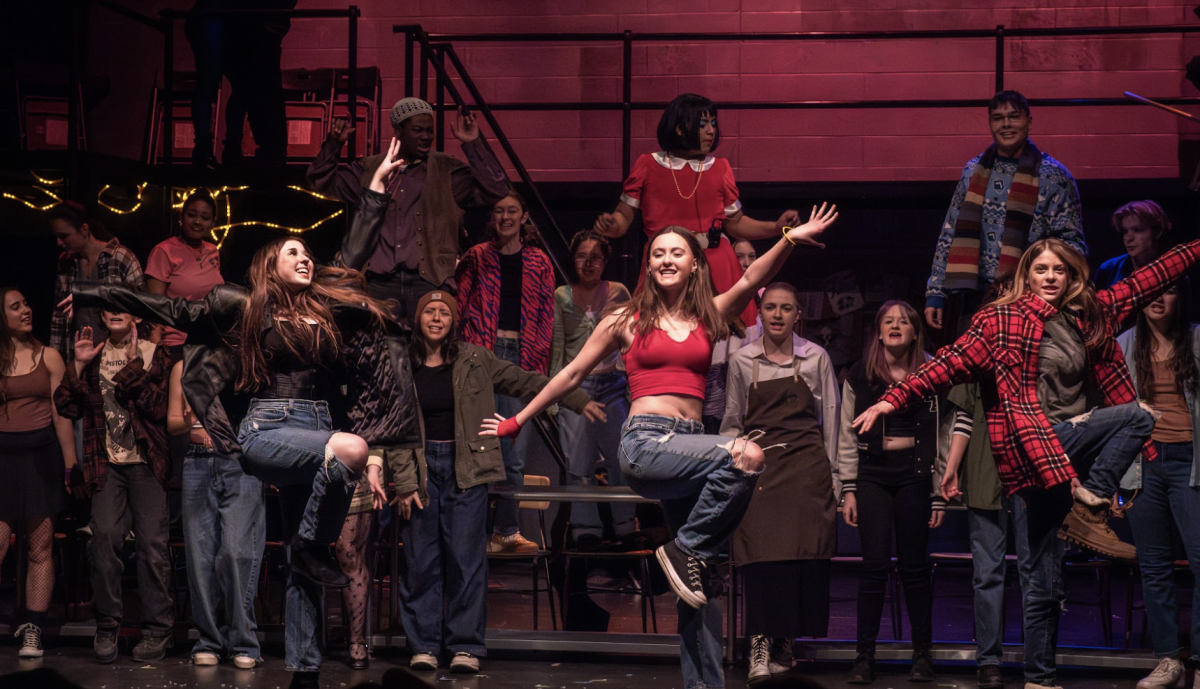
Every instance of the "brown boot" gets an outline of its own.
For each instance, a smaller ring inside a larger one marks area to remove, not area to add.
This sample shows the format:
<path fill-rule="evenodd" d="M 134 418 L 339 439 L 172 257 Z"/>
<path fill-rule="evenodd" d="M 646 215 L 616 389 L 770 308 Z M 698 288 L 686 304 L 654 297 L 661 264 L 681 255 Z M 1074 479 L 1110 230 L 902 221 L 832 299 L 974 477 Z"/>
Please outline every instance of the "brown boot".
<path fill-rule="evenodd" d="M 1114 559 L 1129 561 L 1136 561 L 1136 550 L 1134 546 L 1121 540 L 1107 524 L 1108 510 L 1095 510 L 1077 502 L 1067 516 L 1058 534 L 1060 538 Z"/>

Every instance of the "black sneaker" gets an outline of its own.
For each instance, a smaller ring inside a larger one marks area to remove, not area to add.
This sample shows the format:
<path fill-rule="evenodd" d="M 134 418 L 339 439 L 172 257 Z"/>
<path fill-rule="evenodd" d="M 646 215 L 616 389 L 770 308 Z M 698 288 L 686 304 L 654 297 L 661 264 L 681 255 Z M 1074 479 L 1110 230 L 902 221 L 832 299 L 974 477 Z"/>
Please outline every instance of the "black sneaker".
<path fill-rule="evenodd" d="M 706 565 L 701 559 L 684 554 L 673 540 L 656 549 L 656 557 L 663 570 L 672 589 L 686 604 L 697 609 L 707 604 L 705 592 Z"/>
<path fill-rule="evenodd" d="M 977 685 L 979 689 L 1003 689 L 1004 684 L 1002 675 L 999 666 L 990 664 L 979 666 L 977 674 Z"/>
<path fill-rule="evenodd" d="M 918 651 L 913 653 L 912 666 L 908 680 L 911 682 L 930 682 L 934 680 L 936 675 L 930 654 L 926 651 Z"/>
<path fill-rule="evenodd" d="M 131 653 L 133 660 L 141 662 L 161 660 L 166 654 L 167 649 L 173 646 L 173 637 L 172 633 L 160 634 L 147 634 L 143 635 L 142 639 L 134 648 Z"/>
<path fill-rule="evenodd" d="M 94 652 L 97 659 L 100 663 L 111 663 L 117 658 L 118 652 L 118 628 L 107 629 L 103 628 L 98 628 L 94 637 Z"/>
<path fill-rule="evenodd" d="M 18 627 L 14 635 L 21 640 L 21 645 L 18 654 L 18 658 L 38 658 L 42 657 L 44 653 L 41 641 L 41 629 L 37 626 L 31 623 L 26 623 Z"/>
<path fill-rule="evenodd" d="M 870 684 L 874 678 L 874 669 L 875 661 L 873 655 L 864 653 L 859 653 L 851 670 L 847 676 L 846 682 L 850 684 Z"/>
<path fill-rule="evenodd" d="M 296 535 L 289 544 L 291 558 L 289 563 L 293 573 L 319 585 L 330 588 L 347 588 L 350 583 L 349 578 L 330 557 L 327 546 L 302 539 Z"/>

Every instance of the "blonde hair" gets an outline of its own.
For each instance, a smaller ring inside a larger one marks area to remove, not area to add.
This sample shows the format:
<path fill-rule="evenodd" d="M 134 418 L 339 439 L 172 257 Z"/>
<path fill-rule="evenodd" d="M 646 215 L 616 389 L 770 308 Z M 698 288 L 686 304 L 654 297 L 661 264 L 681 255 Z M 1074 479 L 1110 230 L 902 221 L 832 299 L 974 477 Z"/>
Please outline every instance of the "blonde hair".
<path fill-rule="evenodd" d="M 1020 301 L 1029 290 L 1029 277 L 1034 261 L 1045 252 L 1051 252 L 1067 266 L 1068 280 L 1062 299 L 1057 308 L 1061 310 L 1071 310 L 1077 312 L 1082 331 L 1086 338 L 1085 344 L 1090 347 L 1102 340 L 1105 334 L 1102 322 L 1103 318 L 1095 289 L 1090 280 L 1090 269 L 1084 256 L 1073 247 L 1060 239 L 1046 238 L 1034 242 L 1023 254 L 1016 268 L 1012 288 L 1003 296 L 996 300 L 995 305 L 1011 304 Z"/>

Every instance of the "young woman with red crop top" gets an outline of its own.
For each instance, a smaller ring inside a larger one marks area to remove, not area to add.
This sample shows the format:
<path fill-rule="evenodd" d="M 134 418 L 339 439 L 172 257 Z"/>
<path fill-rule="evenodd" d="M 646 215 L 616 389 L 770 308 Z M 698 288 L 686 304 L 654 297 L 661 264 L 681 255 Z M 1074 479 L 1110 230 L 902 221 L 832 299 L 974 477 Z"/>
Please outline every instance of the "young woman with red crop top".
<path fill-rule="evenodd" d="M 727 337 L 729 323 L 737 318 L 758 288 L 770 281 L 797 243 L 822 247 L 815 239 L 837 218 L 836 207 L 814 209 L 807 224 L 791 229 L 727 291 L 715 296 L 706 258 L 693 234 L 681 227 L 665 227 L 649 241 L 646 286 L 637 296 L 606 314 L 578 355 L 522 410 L 509 420 L 498 416 L 484 421 L 484 433 L 509 436 L 519 433 L 522 424 L 578 387 L 595 366 L 618 349 L 623 352 L 633 401 L 620 444 L 621 469 L 631 487 L 641 495 L 660 500 L 676 538 L 656 553 L 680 602 L 681 657 L 686 687 L 722 687 L 721 606 L 708 600 L 720 594 L 710 584 L 709 568 L 748 507 L 755 479 L 764 466 L 763 450 L 750 440 L 704 435 L 701 414 L 713 343 Z"/>

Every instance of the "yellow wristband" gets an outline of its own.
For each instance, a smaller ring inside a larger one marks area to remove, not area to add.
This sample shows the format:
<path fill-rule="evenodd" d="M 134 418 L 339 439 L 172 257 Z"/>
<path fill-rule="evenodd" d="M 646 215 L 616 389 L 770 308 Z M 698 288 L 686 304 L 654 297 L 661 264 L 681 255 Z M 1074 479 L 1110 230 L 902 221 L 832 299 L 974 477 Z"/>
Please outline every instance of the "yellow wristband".
<path fill-rule="evenodd" d="M 788 232 L 794 228 L 790 226 L 784 226 L 782 229 L 782 234 L 783 238 L 789 242 L 793 247 L 798 245 L 792 239 L 788 236 Z"/>

